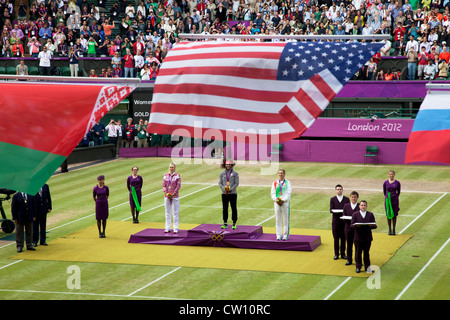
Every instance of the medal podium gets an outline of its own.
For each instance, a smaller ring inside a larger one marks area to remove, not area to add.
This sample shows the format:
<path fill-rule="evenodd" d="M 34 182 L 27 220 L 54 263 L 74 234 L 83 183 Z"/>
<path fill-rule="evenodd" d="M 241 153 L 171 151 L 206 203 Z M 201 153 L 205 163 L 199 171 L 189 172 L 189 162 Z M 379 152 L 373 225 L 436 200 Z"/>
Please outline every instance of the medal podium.
<path fill-rule="evenodd" d="M 276 240 L 276 235 L 264 233 L 262 226 L 253 226 L 239 225 L 235 231 L 229 226 L 225 229 L 221 229 L 221 225 L 215 224 L 202 224 L 190 230 L 181 230 L 177 233 L 170 232 L 166 233 L 163 229 L 158 229 L 148 228 L 130 236 L 129 243 L 153 244 L 162 245 L 204 246 L 215 247 L 225 247 L 249 249 L 283 250 L 304 251 L 312 251 L 321 244 L 321 240 L 320 236 L 308 235 L 290 235 L 288 241 Z"/>

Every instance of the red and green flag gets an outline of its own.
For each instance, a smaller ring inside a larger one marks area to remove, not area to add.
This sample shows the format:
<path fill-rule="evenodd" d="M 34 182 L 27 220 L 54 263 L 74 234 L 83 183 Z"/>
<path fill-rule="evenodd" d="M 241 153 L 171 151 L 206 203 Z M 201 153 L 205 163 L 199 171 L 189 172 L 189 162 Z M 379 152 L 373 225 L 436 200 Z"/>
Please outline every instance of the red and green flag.
<path fill-rule="evenodd" d="M 136 86 L 130 85 L 102 84 L 73 84 L 51 83 L 4 82 L 0 84 L 0 187 L 14 190 L 31 194 L 36 194 L 43 185 L 69 155 L 95 123 L 130 94 Z"/>

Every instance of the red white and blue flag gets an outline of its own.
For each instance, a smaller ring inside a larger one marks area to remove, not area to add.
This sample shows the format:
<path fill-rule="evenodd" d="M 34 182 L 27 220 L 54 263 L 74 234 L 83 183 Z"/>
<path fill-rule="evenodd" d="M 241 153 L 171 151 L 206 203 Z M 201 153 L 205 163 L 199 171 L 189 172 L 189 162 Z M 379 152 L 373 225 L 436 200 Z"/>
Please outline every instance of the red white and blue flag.
<path fill-rule="evenodd" d="M 450 164 L 450 89 L 430 89 L 428 93 L 421 105 L 420 109 L 416 117 L 408 143 L 405 156 L 405 163 L 422 162 L 436 162 Z"/>
<path fill-rule="evenodd" d="M 240 135 L 270 138 L 272 134 L 276 134 L 278 141 L 283 142 L 298 137 L 311 125 L 350 78 L 382 47 L 383 43 L 335 42 L 226 42 L 204 41 L 200 42 L 183 42 L 176 45 L 165 58 L 155 84 L 148 132 L 163 134 L 173 134 L 177 128 L 177 134 L 201 139 L 206 130 L 219 129 L 224 141 L 227 140 L 227 132 L 235 132 L 231 137 Z"/>

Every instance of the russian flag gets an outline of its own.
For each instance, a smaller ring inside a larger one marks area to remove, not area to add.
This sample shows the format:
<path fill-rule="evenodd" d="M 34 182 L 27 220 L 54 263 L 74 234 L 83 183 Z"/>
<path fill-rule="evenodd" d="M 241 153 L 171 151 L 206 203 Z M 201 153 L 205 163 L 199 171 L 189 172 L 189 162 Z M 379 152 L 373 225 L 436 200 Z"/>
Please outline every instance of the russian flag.
<path fill-rule="evenodd" d="M 414 123 L 412 131 L 409 138 L 405 156 L 405 163 L 422 162 L 436 162 L 450 164 L 450 88 L 443 88 L 442 86 L 435 88 L 427 84 L 428 92 L 421 106 Z"/>

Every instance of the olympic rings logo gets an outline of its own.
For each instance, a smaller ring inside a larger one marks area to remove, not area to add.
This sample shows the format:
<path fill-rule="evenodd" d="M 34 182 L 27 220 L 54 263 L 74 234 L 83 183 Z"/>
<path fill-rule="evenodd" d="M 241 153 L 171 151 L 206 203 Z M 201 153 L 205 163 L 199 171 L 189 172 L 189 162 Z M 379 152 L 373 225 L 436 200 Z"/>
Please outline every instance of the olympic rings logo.
<path fill-rule="evenodd" d="M 215 242 L 219 242 L 222 241 L 225 235 L 222 233 L 211 232 L 209 235 L 210 239 Z"/>

